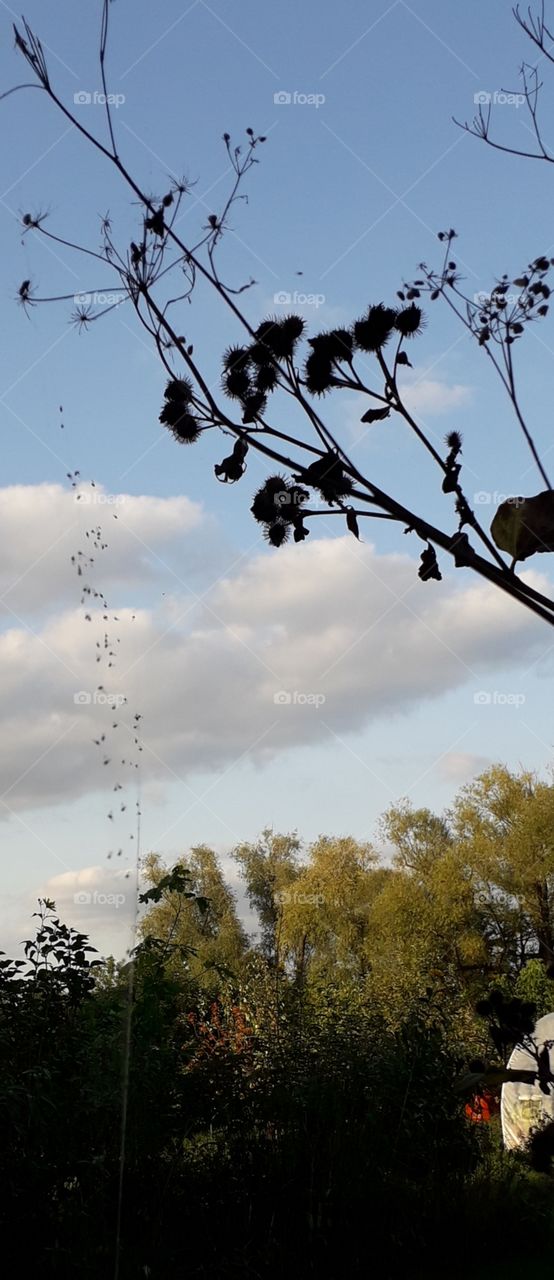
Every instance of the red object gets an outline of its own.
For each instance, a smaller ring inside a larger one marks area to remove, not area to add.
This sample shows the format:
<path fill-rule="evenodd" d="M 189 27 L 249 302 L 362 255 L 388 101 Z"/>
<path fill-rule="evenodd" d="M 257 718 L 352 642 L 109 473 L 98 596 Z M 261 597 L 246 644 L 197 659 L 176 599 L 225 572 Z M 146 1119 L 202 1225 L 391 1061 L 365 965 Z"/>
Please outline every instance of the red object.
<path fill-rule="evenodd" d="M 465 1112 L 469 1119 L 474 1123 L 486 1123 L 490 1122 L 492 1115 L 499 1111 L 499 1105 L 498 1100 L 494 1094 L 485 1089 L 481 1095 L 475 1095 L 472 1101 L 466 1105 Z"/>

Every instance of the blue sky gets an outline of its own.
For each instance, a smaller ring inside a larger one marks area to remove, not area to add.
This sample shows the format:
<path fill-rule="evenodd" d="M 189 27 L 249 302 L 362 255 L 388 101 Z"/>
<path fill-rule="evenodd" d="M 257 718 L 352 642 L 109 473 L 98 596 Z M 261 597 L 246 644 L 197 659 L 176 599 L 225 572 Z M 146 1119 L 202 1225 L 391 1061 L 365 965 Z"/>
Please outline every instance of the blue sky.
<path fill-rule="evenodd" d="M 121 181 L 35 89 L 2 102 L 0 309 L 2 313 L 3 546 L 9 546 L 2 579 L 7 708 L 3 722 L 5 937 L 17 940 L 34 895 L 49 888 L 71 916 L 77 889 L 102 892 L 132 869 L 136 775 L 125 774 L 126 806 L 115 835 L 108 817 L 120 754 L 115 747 L 103 772 L 92 739 L 105 729 L 106 705 L 95 704 L 75 720 L 72 695 L 98 684 L 96 621 L 88 628 L 70 555 L 83 544 L 85 527 L 66 473 L 79 469 L 87 498 L 91 478 L 104 501 L 84 505 L 110 545 L 96 557 L 95 581 L 119 619 L 118 665 L 128 721 L 142 713 L 142 844 L 172 858 L 200 839 L 224 853 L 267 823 L 314 838 L 321 831 L 371 836 L 379 813 L 401 794 L 441 808 L 473 773 L 493 760 L 544 769 L 553 752 L 548 707 L 552 669 L 549 631 L 448 567 L 443 584 L 417 582 L 417 548 L 393 526 L 364 530 L 360 548 L 329 520 L 301 546 L 274 553 L 262 543 L 248 510 L 251 493 L 266 472 L 255 458 L 241 486 L 217 488 L 212 466 L 226 451 L 216 438 L 179 450 L 157 424 L 165 377 L 130 309 L 123 307 L 81 335 L 68 322 L 71 305 L 22 311 L 14 301 L 21 280 L 31 278 L 40 295 L 108 289 L 116 282 L 72 252 L 20 234 L 22 213 L 49 210 L 48 229 L 97 247 L 100 215 L 109 211 L 118 243 L 126 247 L 137 228 L 137 211 Z M 438 229 L 457 227 L 456 253 L 471 293 L 488 288 L 503 271 L 515 275 L 538 253 L 553 254 L 549 167 L 492 152 L 457 129 L 451 118 L 472 118 L 475 93 L 518 89 L 517 68 L 532 53 L 502 0 L 448 7 L 433 0 L 336 6 L 322 0 L 267 6 L 236 0 L 148 5 L 115 0 L 110 12 L 109 90 L 123 98 L 114 113 L 121 155 L 144 189 L 162 194 L 172 173 L 195 181 L 179 228 L 192 239 L 224 200 L 231 182 L 221 134 L 240 140 L 249 125 L 268 139 L 236 205 L 221 257 L 226 280 L 235 285 L 256 278 L 243 303 L 252 321 L 275 310 L 275 293 L 317 295 L 320 303 L 297 303 L 311 331 L 358 317 L 370 301 L 392 301 L 402 279 L 439 260 Z M 444 309 L 430 308 L 425 332 L 412 347 L 411 403 L 435 442 L 455 427 L 463 432 L 466 492 L 494 495 L 481 509 L 488 522 L 499 496 L 542 488 L 486 360 Z M 450 527 L 450 505 L 419 446 L 392 422 L 361 430 L 359 403 L 349 395 L 325 401 L 329 423 L 369 474 L 408 503 L 415 492 L 430 516 Z M 43 40 L 56 90 L 66 102 L 101 89 L 96 56 L 100 5 L 90 0 L 48 6 L 29 0 L 24 15 Z M 548 457 L 553 325 L 549 317 L 517 350 L 522 402 Z M 211 381 L 217 383 L 221 352 L 239 333 L 214 300 L 200 291 L 180 321 Z M 105 907 L 76 914 L 101 945 L 124 946 L 130 920 Z M 27 78 L 10 29 L 17 12 L 0 5 L 1 82 L 5 88 Z M 506 102 L 495 109 L 497 137 L 525 147 L 531 141 L 522 109 Z M 105 136 L 104 110 L 93 102 L 74 105 L 86 127 Z M 273 693 L 324 694 L 325 704 L 274 705 Z M 531 572 L 552 577 L 547 556 Z M 298 99 L 285 105 L 273 100 L 281 91 Z M 552 102 L 545 84 L 544 119 Z"/>

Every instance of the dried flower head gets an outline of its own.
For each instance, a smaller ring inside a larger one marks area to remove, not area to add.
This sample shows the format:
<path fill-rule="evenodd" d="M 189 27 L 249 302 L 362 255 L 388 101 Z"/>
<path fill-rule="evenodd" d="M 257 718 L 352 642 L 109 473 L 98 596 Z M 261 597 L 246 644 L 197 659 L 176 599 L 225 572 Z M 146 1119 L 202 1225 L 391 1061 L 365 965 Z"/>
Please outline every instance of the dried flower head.
<path fill-rule="evenodd" d="M 394 324 L 395 329 L 405 338 L 409 338 L 417 336 L 422 332 L 425 324 L 425 320 L 420 307 L 413 303 L 398 312 L 395 319 Z"/>
<path fill-rule="evenodd" d="M 230 397 L 243 401 L 253 390 L 250 379 L 250 353 L 246 348 L 232 346 L 225 351 L 223 358 L 223 366 L 224 370 L 222 380 L 223 389 Z"/>
<path fill-rule="evenodd" d="M 186 404 L 173 400 L 167 400 L 160 414 L 159 419 L 163 426 L 167 426 L 173 436 L 178 442 L 189 444 L 196 442 L 201 433 L 201 428 L 197 420 L 190 412 Z"/>
<path fill-rule="evenodd" d="M 351 331 L 343 328 L 338 328 L 333 330 L 327 335 L 329 350 L 333 358 L 337 361 L 342 361 L 351 362 L 354 345 L 353 335 Z"/>
<path fill-rule="evenodd" d="M 278 518 L 289 522 L 298 511 L 298 506 L 294 506 L 294 491 L 297 487 L 291 485 L 285 476 L 277 474 L 268 478 L 256 493 L 250 509 L 255 519 L 262 524 L 273 524 Z"/>
<path fill-rule="evenodd" d="M 32 303 L 31 291 L 32 283 L 30 279 L 28 279 L 23 281 L 18 290 L 18 300 L 23 307 Z"/>
<path fill-rule="evenodd" d="M 305 471 L 303 477 L 306 483 L 319 490 L 325 500 L 330 503 L 349 494 L 352 489 L 351 481 L 345 474 L 341 463 L 336 453 L 329 452 L 322 457 L 315 460 Z"/>
<path fill-rule="evenodd" d="M 284 359 L 292 357 L 296 345 L 305 328 L 303 318 L 295 314 L 291 314 L 282 318 L 271 317 L 261 323 L 255 334 L 257 348 L 265 346 L 270 354 L 276 359 Z"/>
<path fill-rule="evenodd" d="M 260 367 L 274 367 L 274 357 L 268 345 L 264 342 L 260 341 L 256 341 L 249 349 L 249 357 L 254 365 Z"/>
<path fill-rule="evenodd" d="M 251 390 L 251 385 L 248 375 L 243 369 L 235 368 L 224 372 L 222 380 L 222 385 L 225 392 L 232 398 L 242 401 L 247 397 Z"/>
<path fill-rule="evenodd" d="M 274 390 L 278 379 L 278 373 L 274 364 L 261 364 L 257 370 L 255 378 L 255 382 L 257 391 L 265 395 Z"/>
<path fill-rule="evenodd" d="M 266 406 L 266 396 L 261 390 L 254 390 L 243 397 L 242 401 L 244 410 L 242 420 L 244 424 L 252 423 L 260 416 L 264 413 Z"/>
<path fill-rule="evenodd" d="M 384 347 L 393 332 L 397 315 L 396 310 L 381 303 L 368 308 L 367 316 L 354 323 L 354 339 L 357 346 L 368 353 L 373 353 Z"/>
<path fill-rule="evenodd" d="M 34 229 L 39 229 L 48 216 L 48 211 L 34 213 L 33 214 L 29 213 L 22 214 L 22 224 L 26 231 Z"/>
<path fill-rule="evenodd" d="M 323 395 L 333 386 L 334 380 L 332 358 L 324 346 L 318 347 L 314 349 L 307 359 L 304 368 L 304 377 L 306 385 L 311 394 L 318 395 Z M 314 346 L 315 339 L 312 343 Z"/>
<path fill-rule="evenodd" d="M 459 452 L 462 446 L 462 438 L 459 432 L 453 431 L 446 434 L 445 441 L 449 448 Z"/>
<path fill-rule="evenodd" d="M 273 524 L 267 526 L 264 532 L 264 536 L 269 543 L 273 546 L 278 547 L 284 544 L 288 539 L 290 535 L 290 525 L 280 520 L 276 520 Z"/>
<path fill-rule="evenodd" d="M 170 379 L 167 384 L 164 394 L 166 400 L 179 401 L 184 404 L 191 402 L 193 395 L 193 386 L 188 378 L 179 378 L 177 379 Z"/>
<path fill-rule="evenodd" d="M 246 370 L 250 364 L 251 356 L 249 349 L 244 347 L 236 346 L 231 346 L 224 351 L 223 360 L 223 365 L 225 370 L 235 369 Z"/>

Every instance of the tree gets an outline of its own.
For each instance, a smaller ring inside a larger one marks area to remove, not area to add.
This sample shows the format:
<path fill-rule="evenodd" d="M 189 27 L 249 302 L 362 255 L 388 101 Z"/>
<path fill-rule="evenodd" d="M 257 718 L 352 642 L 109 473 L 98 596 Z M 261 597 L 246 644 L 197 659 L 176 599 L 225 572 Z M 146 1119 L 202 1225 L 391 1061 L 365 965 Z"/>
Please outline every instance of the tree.
<path fill-rule="evenodd" d="M 233 856 L 239 865 L 245 880 L 249 903 L 256 911 L 259 919 L 261 936 L 260 946 L 262 952 L 272 965 L 278 965 L 282 958 L 282 947 L 281 930 L 283 910 L 283 895 L 287 893 L 298 877 L 301 842 L 296 832 L 285 834 L 274 833 L 271 828 L 265 828 L 256 843 L 244 842 L 234 849 Z"/>
<path fill-rule="evenodd" d="M 499 764 L 485 771 L 459 792 L 449 813 L 439 817 L 424 809 L 414 810 L 406 801 L 390 808 L 383 817 L 380 828 L 392 849 L 392 869 L 372 905 L 368 923 L 367 950 L 371 979 L 380 1006 L 389 1018 L 403 1020 L 426 992 L 448 1003 L 451 1020 L 468 1034 L 475 1002 L 493 982 L 504 991 L 532 999 L 544 1011 L 554 956 L 554 783 L 544 782 L 530 772 L 513 773 L 505 766 Z"/>
<path fill-rule="evenodd" d="M 392 871 L 372 906 L 369 918 L 367 952 L 370 971 L 370 984 L 380 1011 L 392 1025 L 404 1025 L 418 1011 L 427 1006 L 432 1017 L 439 1009 L 441 1017 L 447 1019 L 452 1039 L 468 1034 L 468 1025 L 474 1022 L 472 1011 L 474 1001 L 482 989 L 483 976 L 490 971 L 490 956 L 482 933 L 472 890 L 453 851 L 447 848 L 432 864 L 417 872 L 399 868 Z"/>
<path fill-rule="evenodd" d="M 192 849 L 188 858 L 179 860 L 172 869 L 186 873 L 187 889 L 169 887 L 153 902 L 140 924 L 140 931 L 144 939 L 157 939 L 167 957 L 173 957 L 176 966 L 181 968 L 184 957 L 192 979 L 204 985 L 214 984 L 214 967 L 235 974 L 247 949 L 247 939 L 237 915 L 235 895 L 225 882 L 215 854 L 208 846 L 200 845 Z M 145 874 L 148 882 L 155 887 L 162 886 L 167 870 L 158 854 L 150 854 L 145 861 Z"/>
<path fill-rule="evenodd" d="M 542 782 L 531 772 L 512 773 L 506 766 L 495 766 L 482 774 L 464 789 L 454 805 L 453 830 L 465 865 L 475 884 L 491 944 L 511 968 L 519 970 L 534 954 L 547 965 L 554 959 L 554 784 Z"/>
<path fill-rule="evenodd" d="M 309 846 L 307 862 L 289 890 L 283 891 L 282 945 L 292 959 L 296 976 L 301 978 L 308 972 L 314 971 L 346 980 L 352 974 L 364 978 L 368 969 L 367 939 L 372 902 L 382 887 L 389 872 L 377 867 L 377 856 L 371 845 L 348 837 L 321 837 Z"/>
<path fill-rule="evenodd" d="M 424 292 L 434 301 L 458 288 L 460 276 L 452 256 L 453 228 L 438 234 L 445 247 L 444 265 L 438 272 L 421 265 L 419 277 L 399 290 L 394 305 L 375 302 L 350 326 L 311 336 L 300 355 L 305 326 L 299 315 L 250 323 L 237 299 L 253 282 L 226 284 L 219 265 L 221 245 L 245 175 L 253 168 L 265 138 L 247 128 L 245 151 L 225 132 L 223 141 L 234 175 L 231 190 L 219 213 L 210 214 L 195 243 L 185 243 L 176 227 L 188 182 L 173 180 L 161 196 L 150 196 L 127 169 L 119 152 L 106 76 L 110 1 L 103 0 L 100 42 L 100 64 L 105 103 L 106 134 L 102 139 L 87 129 L 56 92 L 41 42 L 26 22 L 15 28 L 16 46 L 32 73 L 33 83 L 117 173 L 140 208 L 138 227 L 116 238 L 110 217 L 103 218 L 101 251 L 46 230 L 44 211 L 24 213 L 23 229 L 85 254 L 117 276 L 120 299 L 129 302 L 156 348 L 168 378 L 160 420 L 180 444 L 192 445 L 214 428 L 233 440 L 232 450 L 214 467 L 218 481 L 235 484 L 243 477 L 251 448 L 285 471 L 273 471 L 255 495 L 250 510 L 272 546 L 279 547 L 292 537 L 302 543 L 317 516 L 337 516 L 357 539 L 360 519 L 391 520 L 417 538 L 422 549 L 418 576 L 425 582 L 441 578 L 436 548 L 450 557 L 456 567 L 469 568 L 553 625 L 554 602 L 515 573 L 515 564 L 533 554 L 554 548 L 554 500 L 552 488 L 516 395 L 513 346 L 529 323 L 545 314 L 551 259 L 537 259 L 528 271 L 519 310 L 506 312 L 507 275 L 492 291 L 490 306 L 476 307 L 465 299 L 457 313 L 498 371 L 546 489 L 538 495 L 510 500 L 499 509 L 489 535 L 478 519 L 462 486 L 462 439 L 458 432 L 450 433 L 441 452 L 406 406 L 401 380 L 413 344 L 425 321 L 419 302 Z M 361 395 L 362 421 L 376 423 L 398 414 L 436 466 L 443 492 L 452 496 L 454 527 L 440 528 L 362 474 L 322 418 L 319 401 L 330 391 L 345 391 Z M 223 358 L 223 399 L 214 394 L 193 343 L 182 331 L 179 307 L 190 300 L 199 281 L 226 310 L 242 340 L 229 347 Z M 27 278 L 19 288 L 19 301 L 26 308 L 64 298 L 42 298 Z M 112 308 L 83 305 L 73 315 L 76 325 L 86 328 Z M 282 429 L 292 400 L 305 424 L 294 434 Z M 3 98 L 30 85 L 22 84 L 4 93 Z"/>
<path fill-rule="evenodd" d="M 390 806 L 381 819 L 381 832 L 385 840 L 393 846 L 395 865 L 401 869 L 420 874 L 431 868 L 436 861 L 452 843 L 452 837 L 446 820 L 433 814 L 430 810 L 423 808 L 414 810 L 406 800 Z"/>

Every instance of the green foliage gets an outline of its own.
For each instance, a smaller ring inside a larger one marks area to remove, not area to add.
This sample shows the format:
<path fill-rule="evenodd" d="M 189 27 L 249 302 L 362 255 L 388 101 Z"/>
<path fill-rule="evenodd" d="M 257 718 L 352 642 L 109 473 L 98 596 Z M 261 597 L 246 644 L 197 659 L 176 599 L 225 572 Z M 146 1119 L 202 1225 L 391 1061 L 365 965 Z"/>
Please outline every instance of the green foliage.
<path fill-rule="evenodd" d="M 284 834 L 275 834 L 271 828 L 265 828 L 256 843 L 241 842 L 233 851 L 233 856 L 241 869 L 245 882 L 250 905 L 256 910 L 260 924 L 261 936 L 260 943 L 263 953 L 277 964 L 280 959 L 281 894 L 288 891 L 298 876 L 301 843 L 296 833 Z"/>
<path fill-rule="evenodd" d="M 170 962 L 176 974 L 184 969 L 204 986 L 212 987 L 215 972 L 233 974 L 239 968 L 247 946 L 246 936 L 237 916 L 235 897 L 225 882 L 213 851 L 206 846 L 197 846 L 191 850 L 187 863 L 179 861 L 167 872 L 158 856 L 152 854 L 146 859 L 145 874 L 152 885 L 140 895 L 140 902 L 150 908 L 141 921 L 142 948 L 156 953 L 161 961 Z"/>
<path fill-rule="evenodd" d="M 513 994 L 520 999 L 530 1001 L 534 1005 L 539 1018 L 552 1011 L 554 1007 L 554 984 L 551 966 L 546 967 L 539 959 L 529 959 L 519 973 L 513 987 Z"/>
<path fill-rule="evenodd" d="M 140 940 L 127 962 L 100 961 L 84 936 L 61 922 L 51 901 L 40 902 L 35 937 L 24 944 L 25 960 L 0 959 L 0 1172 L 3 1188 L 1 1216 L 5 1251 L 26 1246 L 26 1266 L 58 1279 L 112 1275 L 164 1277 L 223 1277 L 308 1275 L 366 1277 L 377 1240 L 385 1253 L 382 1275 L 443 1276 L 446 1264 L 452 1277 L 507 1277 L 554 1246 L 554 1213 L 551 1206 L 551 1135 L 545 1133 L 529 1156 L 536 1166 L 499 1151 L 498 1124 L 470 1124 L 465 1104 L 484 1085 L 498 1090 L 512 1045 L 528 1036 L 536 1014 L 552 1009 L 549 949 L 552 789 L 529 774 L 513 775 L 498 766 L 477 778 L 443 818 L 403 803 L 387 811 L 381 828 L 388 845 L 384 860 L 368 842 L 324 835 L 303 849 L 298 836 L 264 831 L 259 841 L 235 849 L 250 901 L 260 914 L 261 940 L 249 944 L 237 916 L 236 903 L 213 851 L 200 845 L 169 869 L 153 854 L 145 861 Z M 545 1062 L 536 1060 L 540 1087 L 552 1088 Z M 118 1245 L 118 1205 L 123 1187 Z"/>

